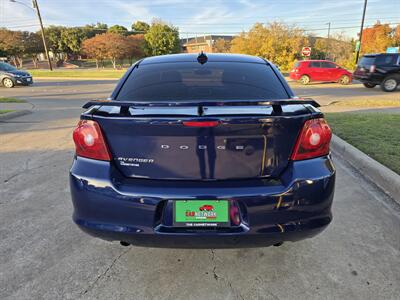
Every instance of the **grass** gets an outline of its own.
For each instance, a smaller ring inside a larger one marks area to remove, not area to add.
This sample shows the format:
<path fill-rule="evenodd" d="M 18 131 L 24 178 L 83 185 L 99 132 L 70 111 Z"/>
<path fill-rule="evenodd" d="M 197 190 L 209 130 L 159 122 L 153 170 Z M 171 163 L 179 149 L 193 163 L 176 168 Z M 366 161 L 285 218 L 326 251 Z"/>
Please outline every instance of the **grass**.
<path fill-rule="evenodd" d="M 367 112 L 359 113 L 348 112 L 346 113 L 327 113 L 326 117 L 334 133 L 368 155 L 400 175 L 400 114 L 380 113 Z"/>
<path fill-rule="evenodd" d="M 44 70 L 37 70 L 31 69 L 33 70 L 29 70 L 33 77 L 39 78 L 42 77 L 59 77 L 82 78 L 112 78 L 119 79 L 127 71 L 124 69 L 119 70 L 109 69 L 86 69 L 82 70 L 78 69 L 55 69 L 54 71 Z"/>
<path fill-rule="evenodd" d="M 362 108 L 369 107 L 391 107 L 400 106 L 400 100 L 392 99 L 363 99 L 365 100 L 359 99 L 356 99 L 352 100 L 348 100 L 335 102 L 330 105 L 337 106 L 358 107 L 364 107 Z"/>
<path fill-rule="evenodd" d="M 4 114 L 7 113 L 15 111 L 13 110 L 0 110 L 0 114 Z"/>
<path fill-rule="evenodd" d="M 0 103 L 23 103 L 27 102 L 25 100 L 9 97 L 0 97 Z"/>

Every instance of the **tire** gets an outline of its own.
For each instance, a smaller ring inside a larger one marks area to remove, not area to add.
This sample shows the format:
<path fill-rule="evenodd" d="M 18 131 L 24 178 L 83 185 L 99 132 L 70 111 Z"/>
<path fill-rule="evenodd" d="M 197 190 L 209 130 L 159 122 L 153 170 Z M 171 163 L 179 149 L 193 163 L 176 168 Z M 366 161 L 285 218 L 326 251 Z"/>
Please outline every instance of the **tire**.
<path fill-rule="evenodd" d="M 376 84 L 370 83 L 366 82 L 368 83 L 363 83 L 364 87 L 369 88 L 373 88 L 377 85 Z"/>
<path fill-rule="evenodd" d="M 6 79 L 5 77 L 2 81 L 2 85 L 7 88 L 13 88 L 15 84 L 14 83 L 11 79 L 6 77 Z"/>
<path fill-rule="evenodd" d="M 299 81 L 301 84 L 306 85 L 310 83 L 310 77 L 307 75 L 302 75 L 299 80 Z"/>
<path fill-rule="evenodd" d="M 347 85 L 351 83 L 351 80 L 349 76 L 347 75 L 343 75 L 340 77 L 338 82 L 342 85 Z"/>
<path fill-rule="evenodd" d="M 385 78 L 380 85 L 382 91 L 388 92 L 392 92 L 396 90 L 399 83 L 399 79 L 394 76 L 389 76 Z"/>

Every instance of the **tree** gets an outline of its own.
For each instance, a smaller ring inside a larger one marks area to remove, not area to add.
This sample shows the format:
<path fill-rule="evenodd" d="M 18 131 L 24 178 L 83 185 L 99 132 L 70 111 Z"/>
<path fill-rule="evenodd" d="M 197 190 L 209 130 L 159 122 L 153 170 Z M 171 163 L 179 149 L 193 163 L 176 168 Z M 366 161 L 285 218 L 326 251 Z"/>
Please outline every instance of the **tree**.
<path fill-rule="evenodd" d="M 30 32 L 26 32 L 25 35 L 24 40 L 25 48 L 24 46 L 25 54 L 27 54 L 31 58 L 33 63 L 36 69 L 38 66 L 38 56 L 39 54 L 44 52 L 45 51 L 40 32 L 34 33 Z"/>
<path fill-rule="evenodd" d="M 257 22 L 248 33 L 243 32 L 237 37 L 232 40 L 231 52 L 236 53 L 243 53 L 263 57 L 272 61 L 283 69 L 287 70 L 291 68 L 301 49 L 301 47 L 306 45 L 307 41 L 302 30 L 298 28 L 285 25 L 284 23 L 275 22 L 265 25 Z"/>
<path fill-rule="evenodd" d="M 99 64 L 104 62 L 103 61 L 107 58 L 107 50 L 106 52 L 107 43 L 106 38 L 107 38 L 106 34 L 100 34 L 91 38 L 84 40 L 82 44 L 82 52 L 91 58 L 94 58 L 96 63 L 96 68 L 99 68 Z"/>
<path fill-rule="evenodd" d="M 316 59 L 328 59 L 334 61 L 340 65 L 349 69 L 353 69 L 355 65 L 354 56 L 353 51 L 354 53 L 355 44 L 354 40 L 350 39 L 343 34 L 345 33 L 337 33 L 332 35 L 331 35 L 330 39 L 318 37 L 310 36 L 308 38 L 308 45 L 311 46 L 312 50 L 311 58 Z"/>
<path fill-rule="evenodd" d="M 66 53 L 68 49 L 68 46 L 66 45 L 61 37 L 62 31 L 66 29 L 66 27 L 60 26 L 54 26 L 52 25 L 46 28 L 45 29 L 45 33 L 48 44 L 48 46 L 50 50 L 55 56 L 58 60 L 62 59 L 61 55 L 62 53 Z"/>
<path fill-rule="evenodd" d="M 80 53 L 81 51 L 81 45 L 83 40 L 87 38 L 87 33 L 83 28 L 79 27 L 73 27 L 71 28 L 64 28 L 61 30 L 61 34 L 60 36 L 63 47 L 64 48 L 67 55 L 76 55 Z"/>
<path fill-rule="evenodd" d="M 128 57 L 131 61 L 131 64 L 134 57 L 135 58 L 140 58 L 144 56 L 144 52 L 145 44 L 144 35 L 142 34 L 134 34 L 136 35 L 131 35 L 127 37 L 127 43 L 128 41 L 129 48 L 127 52 Z"/>
<path fill-rule="evenodd" d="M 126 35 L 128 34 L 128 31 L 126 27 L 119 25 L 115 25 L 111 26 L 108 30 L 108 32 L 113 33 L 121 34 Z"/>
<path fill-rule="evenodd" d="M 231 42 L 222 38 L 218 38 L 214 43 L 213 48 L 213 52 L 226 53 L 230 52 L 231 44 Z"/>
<path fill-rule="evenodd" d="M 22 32 L 18 31 L 13 31 L 5 29 L 0 29 L 0 49 L 5 53 L 11 57 L 14 64 L 16 66 L 22 67 L 23 61 L 22 59 L 24 51 L 24 40 Z"/>
<path fill-rule="evenodd" d="M 83 52 L 90 57 L 95 58 L 96 62 L 96 67 L 99 68 L 99 62 L 102 63 L 106 59 L 110 59 L 112 63 L 114 68 L 116 68 L 116 63 L 118 59 L 129 58 L 133 57 L 134 49 L 133 44 L 134 46 L 133 40 L 120 34 L 107 32 L 107 33 L 96 35 L 95 37 L 88 39 L 83 42 Z"/>
<path fill-rule="evenodd" d="M 150 26 L 150 25 L 145 22 L 141 21 L 135 21 L 137 22 L 133 23 L 131 27 L 133 31 L 135 31 L 140 34 L 144 34 L 149 30 Z"/>
<path fill-rule="evenodd" d="M 146 54 L 153 55 L 162 55 L 167 54 L 178 53 L 180 49 L 180 44 L 178 28 L 169 25 L 159 20 L 155 20 L 152 24 L 149 29 L 144 36 L 146 43 Z"/>
<path fill-rule="evenodd" d="M 361 44 L 361 49 L 362 53 L 374 53 L 385 52 L 387 47 L 391 46 L 393 42 L 392 36 L 392 29 L 389 24 L 382 24 L 378 21 L 373 27 L 364 29 L 363 32 Z"/>

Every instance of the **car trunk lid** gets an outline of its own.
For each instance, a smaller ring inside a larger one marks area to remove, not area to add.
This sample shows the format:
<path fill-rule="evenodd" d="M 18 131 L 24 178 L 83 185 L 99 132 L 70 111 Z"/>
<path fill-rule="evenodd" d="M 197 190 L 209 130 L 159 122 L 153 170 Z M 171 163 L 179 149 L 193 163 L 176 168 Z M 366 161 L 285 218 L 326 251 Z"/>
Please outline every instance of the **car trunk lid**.
<path fill-rule="evenodd" d="M 287 165 L 298 135 L 304 123 L 311 115 L 308 105 L 300 104 L 276 105 L 253 103 L 234 103 L 218 102 L 208 103 L 189 103 L 177 105 L 170 104 L 156 105 L 152 104 L 140 105 L 95 106 L 84 115 L 98 122 L 104 134 L 116 167 L 125 177 L 178 180 L 216 180 L 273 177 L 277 177 Z"/>

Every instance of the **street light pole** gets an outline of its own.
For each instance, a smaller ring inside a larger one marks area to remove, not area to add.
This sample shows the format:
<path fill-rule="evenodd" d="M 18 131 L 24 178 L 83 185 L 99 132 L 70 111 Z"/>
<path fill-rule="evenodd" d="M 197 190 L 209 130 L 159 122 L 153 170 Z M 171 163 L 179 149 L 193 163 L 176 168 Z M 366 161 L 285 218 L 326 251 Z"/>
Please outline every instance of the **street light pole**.
<path fill-rule="evenodd" d="M 325 23 L 328 25 L 328 29 L 327 42 L 326 51 L 326 55 L 325 59 L 327 59 L 327 56 L 329 55 L 327 55 L 329 52 L 330 36 L 331 22 L 327 22 L 329 23 Z"/>
<path fill-rule="evenodd" d="M 364 0 L 364 5 L 362 17 L 361 26 L 359 36 L 359 46 L 357 48 L 356 53 L 356 57 L 355 61 L 356 65 L 358 63 L 359 55 L 361 47 L 361 43 L 363 30 L 365 18 L 367 4 L 367 0 Z"/>
<path fill-rule="evenodd" d="M 40 12 L 37 0 L 32 0 L 33 7 L 36 9 L 36 12 L 40 23 L 41 31 L 42 38 L 45 51 L 50 71 L 52 71 L 53 70 L 52 65 L 49 54 L 45 37 L 44 29 Z"/>
<path fill-rule="evenodd" d="M 51 71 L 53 70 L 51 61 L 50 59 L 48 50 L 45 37 L 44 29 L 40 12 L 37 0 L 32 0 L 32 2 L 33 8 L 29 6 L 22 2 L 20 2 L 16 0 L 9 0 L 9 1 L 14 3 L 18 3 L 27 7 L 31 9 L 36 11 L 37 15 L 38 16 L 41 29 L 41 34 L 44 47 L 47 61 L 48 61 L 49 68 Z"/>

